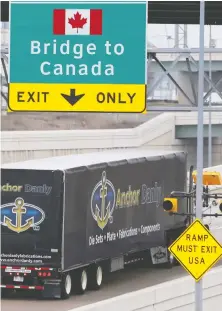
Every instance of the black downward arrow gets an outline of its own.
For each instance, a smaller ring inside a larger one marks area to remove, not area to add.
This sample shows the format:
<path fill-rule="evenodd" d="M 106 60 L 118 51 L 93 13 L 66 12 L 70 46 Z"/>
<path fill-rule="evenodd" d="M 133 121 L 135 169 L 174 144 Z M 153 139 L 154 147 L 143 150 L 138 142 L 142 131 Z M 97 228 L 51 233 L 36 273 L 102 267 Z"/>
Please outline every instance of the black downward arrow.
<path fill-rule="evenodd" d="M 72 106 L 76 104 L 85 94 L 76 95 L 76 90 L 74 89 L 70 89 L 70 95 L 64 94 L 61 93 L 61 94 Z"/>

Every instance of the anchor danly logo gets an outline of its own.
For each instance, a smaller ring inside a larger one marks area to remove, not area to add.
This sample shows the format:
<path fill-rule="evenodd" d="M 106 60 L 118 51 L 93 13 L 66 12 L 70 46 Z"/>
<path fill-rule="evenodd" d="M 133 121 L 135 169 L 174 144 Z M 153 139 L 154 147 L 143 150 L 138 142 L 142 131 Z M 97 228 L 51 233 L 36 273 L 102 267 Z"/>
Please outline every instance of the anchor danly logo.
<path fill-rule="evenodd" d="M 32 228 L 37 231 L 40 229 L 39 225 L 43 222 L 45 218 L 45 214 L 43 210 L 39 207 L 32 204 L 26 203 L 23 198 L 19 197 L 17 197 L 14 202 L 1 205 L 1 225 L 5 226 L 9 229 L 15 232 L 20 233 L 26 231 L 31 228 Z"/>
<path fill-rule="evenodd" d="M 113 219 L 112 215 L 114 210 L 115 204 L 115 200 L 116 196 L 115 193 L 115 189 L 111 181 L 107 179 L 105 170 L 102 173 L 101 180 L 97 183 L 92 192 L 91 199 L 91 209 L 92 215 L 95 220 L 96 221 L 98 226 L 102 229 L 104 229 L 108 222 L 112 223 Z"/>

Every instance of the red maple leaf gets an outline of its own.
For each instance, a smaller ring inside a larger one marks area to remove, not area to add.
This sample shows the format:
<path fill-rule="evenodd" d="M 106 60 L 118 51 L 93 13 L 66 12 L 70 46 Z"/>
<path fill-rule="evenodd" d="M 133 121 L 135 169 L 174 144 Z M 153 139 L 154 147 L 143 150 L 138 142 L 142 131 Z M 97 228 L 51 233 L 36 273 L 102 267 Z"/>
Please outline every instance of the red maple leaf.
<path fill-rule="evenodd" d="M 74 13 L 74 19 L 73 17 L 68 19 L 68 23 L 73 27 L 71 28 L 75 28 L 77 29 L 77 33 L 78 33 L 78 29 L 80 28 L 84 28 L 83 27 L 87 22 L 87 18 L 83 18 L 80 16 L 82 16 L 78 11 L 75 15 Z"/>

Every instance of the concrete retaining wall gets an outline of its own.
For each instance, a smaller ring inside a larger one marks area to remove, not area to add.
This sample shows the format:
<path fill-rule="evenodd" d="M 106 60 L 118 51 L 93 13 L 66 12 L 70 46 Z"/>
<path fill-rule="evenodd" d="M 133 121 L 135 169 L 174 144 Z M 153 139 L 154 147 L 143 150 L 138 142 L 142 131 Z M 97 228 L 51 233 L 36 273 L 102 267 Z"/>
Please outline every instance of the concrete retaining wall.
<path fill-rule="evenodd" d="M 195 311 L 195 282 L 190 276 L 164 283 L 141 290 L 126 294 L 86 306 L 73 309 L 68 311 L 111 311 L 115 310 L 128 311 Z M 222 268 L 215 268 L 208 273 L 203 279 L 203 284 L 204 290 L 203 294 L 204 304 L 204 311 L 210 311 L 214 310 L 217 311 L 221 310 L 222 302 Z"/>
<path fill-rule="evenodd" d="M 167 114 L 162 114 L 158 117 L 158 123 L 162 124 L 162 126 L 158 128 L 156 118 L 151 120 L 138 127 L 129 129 L 99 130 L 81 130 L 47 131 L 27 131 L 5 132 L 1 132 L 2 150 L 1 154 L 3 163 L 22 161 L 28 159 L 40 158 L 53 156 L 87 152 L 102 151 L 109 149 L 134 148 L 143 147 L 148 141 L 152 141 L 168 132 L 170 132 L 174 123 L 174 117 Z M 173 144 L 171 138 L 169 145 Z"/>
<path fill-rule="evenodd" d="M 196 165 L 196 139 L 191 140 L 175 140 L 175 125 L 180 124 L 195 124 L 197 120 L 197 113 L 191 113 L 183 114 L 179 113 L 164 113 L 135 128 L 106 130 L 74 130 L 52 131 L 13 131 L 1 132 L 1 153 L 2 163 L 16 162 L 25 160 L 78 153 L 101 151 L 109 149 L 141 148 L 173 150 L 183 150 L 188 152 L 188 165 Z M 213 165 L 222 164 L 222 142 L 218 139 L 213 139 Z M 222 119 L 222 114 L 212 114 L 212 124 L 218 124 Z M 204 149 L 204 166 L 207 166 L 207 142 L 205 142 Z M 204 123 L 208 122 L 207 114 L 205 114 Z"/>

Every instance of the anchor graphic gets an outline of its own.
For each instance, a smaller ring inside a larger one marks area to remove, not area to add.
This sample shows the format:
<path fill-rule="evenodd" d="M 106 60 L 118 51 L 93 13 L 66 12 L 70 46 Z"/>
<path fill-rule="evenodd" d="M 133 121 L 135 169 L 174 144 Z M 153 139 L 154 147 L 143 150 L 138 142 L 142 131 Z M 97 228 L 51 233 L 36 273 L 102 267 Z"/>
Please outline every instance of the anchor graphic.
<path fill-rule="evenodd" d="M 101 205 L 101 216 L 100 214 L 100 210 L 97 204 L 96 205 L 96 219 L 98 226 L 102 229 L 105 227 L 108 222 L 110 215 L 110 201 L 107 206 L 106 208 L 106 204 L 107 188 L 106 183 L 107 179 L 106 178 L 106 173 L 105 170 L 102 174 L 102 183 L 100 191 Z M 107 210 L 105 215 L 105 209 Z"/>
<path fill-rule="evenodd" d="M 17 198 L 15 201 L 15 207 L 13 207 L 12 212 L 12 213 L 16 214 L 16 225 L 14 225 L 12 224 L 12 220 L 6 216 L 5 217 L 5 223 L 9 229 L 13 231 L 19 233 L 28 230 L 34 224 L 34 220 L 32 216 L 30 219 L 26 220 L 26 222 L 23 226 L 22 223 L 22 215 L 26 213 L 26 209 L 24 206 L 24 200 L 21 198 Z"/>

